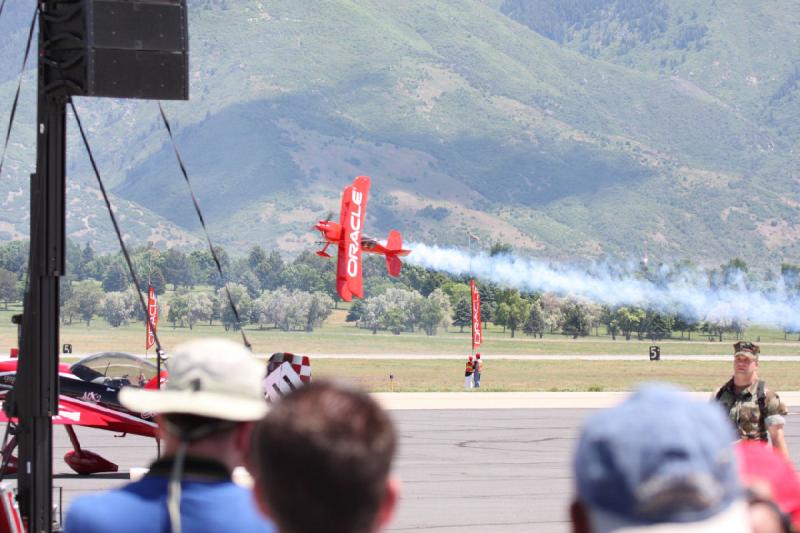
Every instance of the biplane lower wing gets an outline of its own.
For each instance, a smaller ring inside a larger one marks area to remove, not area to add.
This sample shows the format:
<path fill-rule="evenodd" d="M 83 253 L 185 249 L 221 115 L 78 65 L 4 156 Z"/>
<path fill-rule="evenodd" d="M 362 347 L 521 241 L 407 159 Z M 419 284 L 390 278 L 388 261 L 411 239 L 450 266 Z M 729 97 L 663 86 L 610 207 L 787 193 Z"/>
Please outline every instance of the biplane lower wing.
<path fill-rule="evenodd" d="M 144 420 L 136 416 L 114 410 L 91 402 L 67 397 L 62 395 L 59 399 L 58 404 L 59 414 L 52 417 L 52 424 L 57 425 L 76 425 L 101 429 L 119 433 L 128 433 L 150 437 L 157 437 L 157 428 L 155 422 Z M 0 409 L 0 422 L 9 422 L 7 416 Z M 5 400 L 6 391 L 1 391 L 0 396 L 0 403 Z"/>
<path fill-rule="evenodd" d="M 64 455 L 64 462 L 80 475 L 118 471 L 118 465 L 89 450 L 81 447 L 74 426 L 81 426 L 109 431 L 120 434 L 132 434 L 157 438 L 157 427 L 150 414 L 130 412 L 119 403 L 118 392 L 123 386 L 133 386 L 127 375 L 138 376 L 133 380 L 145 388 L 157 387 L 160 379 L 167 379 L 166 370 L 155 376 L 157 367 L 133 355 L 113 352 L 105 352 L 86 357 L 70 366 L 63 363 L 59 363 L 59 381 L 58 414 L 51 417 L 52 424 L 64 426 L 73 448 Z M 18 359 L 0 360 L 0 403 L 4 402 L 6 397 L 16 384 Z M 14 436 L 0 451 L 6 474 L 16 473 L 17 461 L 13 454 L 18 444 Z M 9 419 L 5 412 L 0 411 L 0 421 L 14 425 L 19 422 L 16 418 Z M 152 373 L 153 377 L 147 382 L 146 377 Z"/>

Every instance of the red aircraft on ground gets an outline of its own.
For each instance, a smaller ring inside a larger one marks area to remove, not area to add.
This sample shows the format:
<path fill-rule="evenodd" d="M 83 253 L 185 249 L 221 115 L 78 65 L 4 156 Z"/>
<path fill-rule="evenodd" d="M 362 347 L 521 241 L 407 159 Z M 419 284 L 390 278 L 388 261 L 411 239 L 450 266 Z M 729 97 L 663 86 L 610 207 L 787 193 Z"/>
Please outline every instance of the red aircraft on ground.
<path fill-rule="evenodd" d="M 385 244 L 377 240 L 362 235 L 366 212 L 366 207 L 371 179 L 367 176 L 359 176 L 343 191 L 339 224 L 326 220 L 319 221 L 313 228 L 319 231 L 324 239 L 324 247 L 315 253 L 322 257 L 330 258 L 327 248 L 332 244 L 338 245 L 337 290 L 343 300 L 351 301 L 353 296 L 363 298 L 363 277 L 361 252 L 385 255 L 388 271 L 391 276 L 399 276 L 401 269 L 400 257 L 408 255 L 411 251 L 402 249 L 402 236 L 397 230 L 391 230 Z"/>
<path fill-rule="evenodd" d="M 81 448 L 73 425 L 97 428 L 118 433 L 123 436 L 128 433 L 155 438 L 157 436 L 155 423 L 148 414 L 134 413 L 124 408 L 118 401 L 118 392 L 124 386 L 157 388 L 156 366 L 133 355 L 114 352 L 105 352 L 84 358 L 70 366 L 63 363 L 59 363 L 59 414 L 52 417 L 52 424 L 64 425 L 74 449 L 65 453 L 64 460 L 75 472 L 82 475 L 104 472 L 116 472 L 119 466 L 95 453 Z M 16 378 L 18 360 L 14 358 L 0 360 L 0 403 L 4 402 L 9 391 L 13 389 Z M 17 423 L 15 419 L 10 421 L 12 437 L 0 452 L 0 475 L 16 473 L 16 458 L 12 455 L 17 444 L 13 429 Z M 10 422 L 4 412 L 0 411 L 0 422 Z M 162 384 L 166 378 L 167 371 L 161 371 Z"/>
<path fill-rule="evenodd" d="M 73 426 L 81 426 L 114 432 L 122 436 L 129 434 L 157 438 L 157 426 L 151 414 L 132 412 L 121 405 L 118 399 L 119 390 L 126 386 L 158 388 L 156 365 L 131 354 L 116 352 L 104 352 L 83 358 L 71 365 L 59 363 L 59 414 L 52 417 L 52 424 L 65 426 L 73 448 L 65 454 L 64 459 L 68 466 L 81 475 L 117 471 L 119 466 L 94 452 L 81 448 Z M 309 357 L 279 352 L 270 358 L 263 386 L 265 397 L 272 401 L 311 380 L 311 365 Z M 17 460 L 13 454 L 17 444 L 15 435 L 16 419 L 9 421 L 5 413 L 0 409 L 0 423 L 9 423 L 11 437 L 0 451 L 0 479 L 6 474 L 14 474 L 17 470 Z M 18 358 L 12 357 L 0 359 L 0 405 L 15 386 Z M 162 370 L 160 376 L 162 386 L 168 378 L 167 370 Z M 272 377 L 273 371 L 281 369 Z"/>

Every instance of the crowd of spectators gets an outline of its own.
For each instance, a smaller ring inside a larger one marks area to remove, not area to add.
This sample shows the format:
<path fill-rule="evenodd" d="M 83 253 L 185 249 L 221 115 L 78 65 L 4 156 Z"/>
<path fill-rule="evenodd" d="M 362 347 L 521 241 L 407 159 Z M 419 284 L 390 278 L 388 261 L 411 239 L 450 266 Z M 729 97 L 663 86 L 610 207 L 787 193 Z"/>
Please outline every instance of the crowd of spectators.
<path fill-rule="evenodd" d="M 680 532 L 776 533 L 793 531 L 800 523 L 800 485 L 793 467 L 780 452 L 759 441 L 737 440 L 733 425 L 718 404 L 694 399 L 684 391 L 671 386 L 658 384 L 641 387 L 619 406 L 598 412 L 586 421 L 576 447 L 573 466 L 576 490 L 570 513 L 574 533 L 641 532 L 675 533 Z"/>
<path fill-rule="evenodd" d="M 176 348 L 169 361 L 170 378 L 163 390 L 125 389 L 119 400 L 129 409 L 155 413 L 165 446 L 165 455 L 154 462 L 145 478 L 109 492 L 80 497 L 70 506 L 64 531 L 222 531 L 370 533 L 384 530 L 391 522 L 400 495 L 399 485 L 391 470 L 398 438 L 390 417 L 367 393 L 334 383 L 317 380 L 268 406 L 260 389 L 262 366 L 243 347 L 225 340 L 192 341 Z M 573 453 L 575 497 L 568 511 L 574 533 L 670 533 L 674 532 L 787 533 L 800 531 L 800 481 L 787 455 L 785 439 L 773 448 L 769 437 L 782 436 L 785 408 L 773 392 L 769 416 L 775 417 L 758 431 L 758 415 L 720 401 L 719 391 L 711 402 L 702 401 L 671 385 L 653 384 L 640 387 L 619 405 L 592 414 L 584 424 Z M 735 377 L 757 364 L 757 347 L 736 345 Z M 756 403 L 756 382 L 733 378 L 730 393 Z M 247 465 L 255 483 L 251 491 L 234 483 L 231 475 L 236 465 Z M 756 426 L 751 440 L 736 427 L 742 417 Z"/>

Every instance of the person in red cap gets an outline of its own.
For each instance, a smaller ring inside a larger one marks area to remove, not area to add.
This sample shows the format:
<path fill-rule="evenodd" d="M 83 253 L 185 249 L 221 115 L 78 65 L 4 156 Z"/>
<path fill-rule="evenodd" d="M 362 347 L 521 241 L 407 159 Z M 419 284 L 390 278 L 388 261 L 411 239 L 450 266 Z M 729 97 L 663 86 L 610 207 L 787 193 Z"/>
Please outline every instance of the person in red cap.
<path fill-rule="evenodd" d="M 473 377 L 474 365 L 473 361 L 473 357 L 474 356 L 470 355 L 466 364 L 465 373 L 465 381 L 464 386 L 468 389 L 474 387 Z"/>
<path fill-rule="evenodd" d="M 800 481 L 792 464 L 779 453 L 762 443 L 755 441 L 740 441 L 736 447 L 739 473 L 743 484 L 749 491 L 751 525 L 754 533 L 781 531 L 787 533 L 800 530 Z"/>

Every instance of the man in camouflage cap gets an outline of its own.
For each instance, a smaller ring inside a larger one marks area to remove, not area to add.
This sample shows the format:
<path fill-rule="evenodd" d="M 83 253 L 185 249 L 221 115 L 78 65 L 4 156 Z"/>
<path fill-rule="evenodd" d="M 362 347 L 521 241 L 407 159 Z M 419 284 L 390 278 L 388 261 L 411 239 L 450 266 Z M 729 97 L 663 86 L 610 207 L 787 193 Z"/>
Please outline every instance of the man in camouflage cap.
<path fill-rule="evenodd" d="M 776 392 L 767 387 L 765 382 L 758 377 L 760 347 L 752 342 L 740 341 L 734 344 L 734 373 L 732 378 L 714 393 L 714 398 L 723 405 L 734 425 L 740 440 L 759 440 L 764 442 L 771 441 L 773 446 L 788 458 L 789 454 L 784 434 L 785 418 L 788 412 Z"/>

